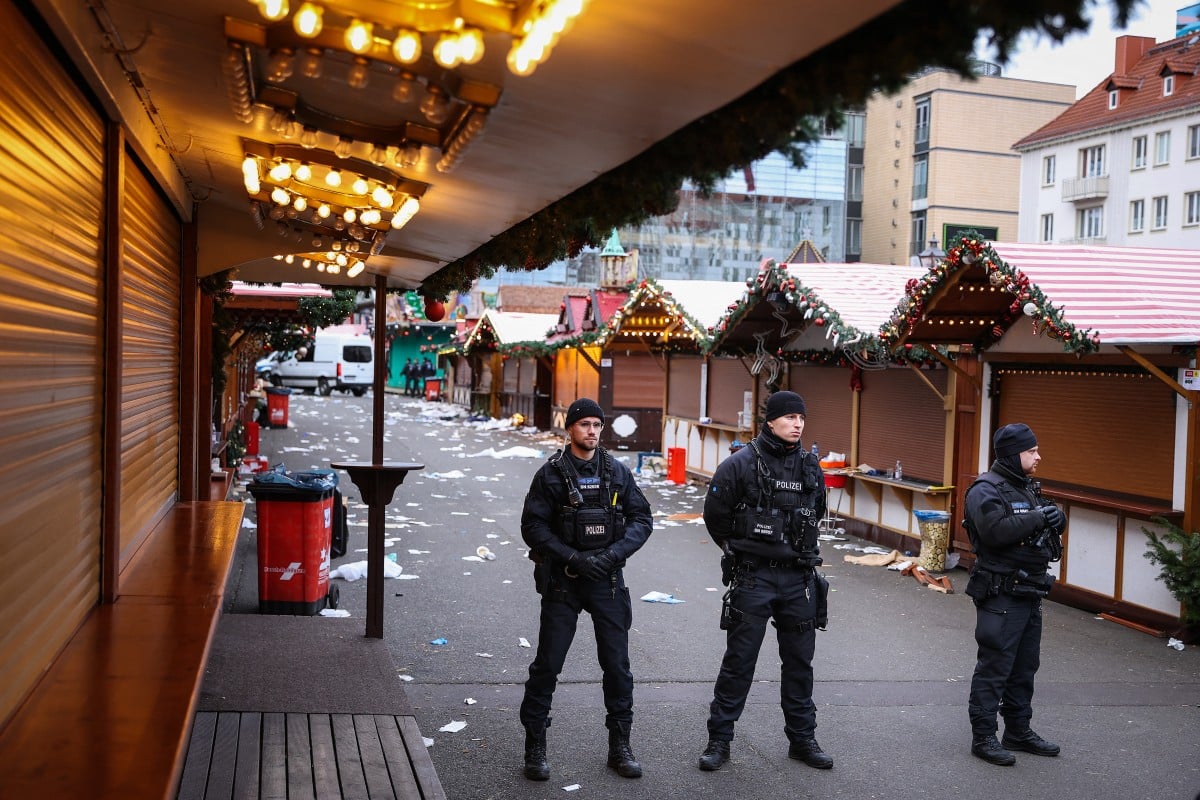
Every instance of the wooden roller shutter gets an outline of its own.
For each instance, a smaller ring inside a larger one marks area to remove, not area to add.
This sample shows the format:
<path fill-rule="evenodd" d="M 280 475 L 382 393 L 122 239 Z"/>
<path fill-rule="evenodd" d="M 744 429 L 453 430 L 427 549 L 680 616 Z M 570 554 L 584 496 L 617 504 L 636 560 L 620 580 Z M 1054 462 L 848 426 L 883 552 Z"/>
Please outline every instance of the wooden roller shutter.
<path fill-rule="evenodd" d="M 1176 404 L 1174 392 L 1154 376 L 1138 371 L 1044 371 L 1035 369 L 997 368 L 995 374 L 999 395 L 998 426 L 1018 421 L 1028 424 L 1036 434 L 1042 459 L 1037 477 L 1044 481 L 1167 501 L 1172 500 Z"/>
<path fill-rule="evenodd" d="M 707 387 L 708 397 L 708 415 L 714 423 L 729 425 L 738 425 L 738 413 L 743 410 L 744 393 L 753 389 L 752 377 L 739 358 L 710 358 Z M 752 414 L 758 415 L 758 410 L 752 408 Z"/>
<path fill-rule="evenodd" d="M 7 600 L 0 644 L 0 728 L 99 598 L 102 490 L 103 306 L 103 122 L 27 21 L 8 3 L 0 4 L 0 26 L 6 33 L 0 53 L 0 233 L 0 475 L 0 591 Z"/>
<path fill-rule="evenodd" d="M 519 391 L 519 374 L 521 367 L 521 359 L 517 358 L 507 358 L 502 360 L 502 391 L 514 393 Z"/>
<path fill-rule="evenodd" d="M 852 422 L 852 392 L 850 388 L 851 373 L 849 369 L 837 367 L 804 366 L 791 368 L 789 379 L 789 389 L 798 393 L 804 398 L 807 411 L 803 440 L 808 447 L 817 442 L 822 455 L 832 451 L 850 454 Z"/>
<path fill-rule="evenodd" d="M 665 385 L 665 377 L 660 358 L 643 353 L 615 354 L 611 354 L 613 365 L 613 408 L 657 408 L 661 410 Z"/>
<path fill-rule="evenodd" d="M 946 415 L 941 399 L 909 368 L 890 368 L 886 370 L 863 372 L 860 414 L 860 443 L 859 462 L 889 472 L 900 459 L 905 477 L 941 484 L 944 476 Z M 945 370 L 922 370 L 924 374 L 943 395 L 946 391 L 947 375 Z"/>
<path fill-rule="evenodd" d="M 699 420 L 701 409 L 700 394 L 702 358 L 698 356 L 688 355 L 672 355 L 669 360 L 668 373 L 668 407 L 666 411 L 672 415 L 686 419 Z"/>
<path fill-rule="evenodd" d="M 170 205 L 161 196 L 133 158 L 126 155 L 122 232 L 124 241 L 123 261 L 122 348 L 121 546 L 120 567 L 124 568 L 137 546 L 178 498 L 179 408 L 181 225 Z"/>

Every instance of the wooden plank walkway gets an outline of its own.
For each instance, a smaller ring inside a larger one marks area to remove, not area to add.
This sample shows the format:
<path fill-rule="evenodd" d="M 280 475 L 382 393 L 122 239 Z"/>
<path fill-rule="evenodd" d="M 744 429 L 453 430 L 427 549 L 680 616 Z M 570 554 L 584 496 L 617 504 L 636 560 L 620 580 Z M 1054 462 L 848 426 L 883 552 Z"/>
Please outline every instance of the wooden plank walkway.
<path fill-rule="evenodd" d="M 197 712 L 181 779 L 178 800 L 372 800 L 445 800 L 445 796 L 413 716 L 267 712 Z"/>

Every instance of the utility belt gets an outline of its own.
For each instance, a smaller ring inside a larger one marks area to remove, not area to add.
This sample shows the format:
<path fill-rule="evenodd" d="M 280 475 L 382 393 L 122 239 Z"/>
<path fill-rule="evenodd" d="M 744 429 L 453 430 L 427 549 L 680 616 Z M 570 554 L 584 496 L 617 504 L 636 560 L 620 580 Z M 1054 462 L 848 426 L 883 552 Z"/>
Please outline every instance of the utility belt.
<path fill-rule="evenodd" d="M 1024 569 L 1016 569 L 1010 573 L 999 573 L 977 567 L 972 572 L 965 591 L 967 595 L 980 602 L 1001 593 L 1017 597 L 1045 598 L 1056 580 L 1048 573 L 1031 577 Z"/>
<path fill-rule="evenodd" d="M 779 559 L 768 559 L 761 557 L 736 554 L 734 568 L 749 570 L 764 568 L 802 570 L 813 571 L 821 562 L 820 558 L 813 559 L 800 557 L 795 557 Z"/>

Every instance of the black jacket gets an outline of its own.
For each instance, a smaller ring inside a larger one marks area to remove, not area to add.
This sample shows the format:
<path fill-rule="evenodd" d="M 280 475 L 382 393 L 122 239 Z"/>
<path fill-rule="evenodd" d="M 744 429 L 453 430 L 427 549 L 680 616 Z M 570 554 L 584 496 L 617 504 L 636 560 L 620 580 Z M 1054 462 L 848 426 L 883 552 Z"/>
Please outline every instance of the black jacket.
<path fill-rule="evenodd" d="M 563 508 L 570 505 L 566 485 L 559 470 L 549 462 L 541 466 L 535 475 L 525 498 L 521 522 L 522 538 L 536 557 L 565 563 L 576 551 L 556 534 L 556 522 Z M 652 532 L 653 521 L 650 506 L 627 466 L 615 459 L 611 459 L 611 486 L 607 487 L 606 503 L 616 507 L 624 520 L 624 535 L 609 547 L 623 565 L 627 558 L 643 546 Z M 562 458 L 569 458 L 581 478 L 601 478 L 603 450 L 598 447 L 592 459 L 584 462 L 565 450 Z"/>
<path fill-rule="evenodd" d="M 1048 546 L 1035 544 L 1036 535 L 1046 527 L 1042 507 L 1049 504 L 1035 489 L 1036 484 L 1024 474 L 1018 474 L 997 460 L 988 472 L 969 487 L 965 497 L 965 517 L 979 567 L 993 571 L 1007 573 L 1020 568 L 1032 575 L 1044 575 L 1052 555 Z"/>
<path fill-rule="evenodd" d="M 749 538 L 734 538 L 734 516 L 742 505 L 754 508 L 766 504 L 757 474 L 757 457 L 753 446 L 743 447 L 723 461 L 714 473 L 704 504 L 703 517 L 710 536 L 718 545 L 727 546 L 736 552 L 773 559 L 804 557 L 819 562 L 816 535 L 816 524 L 827 514 L 824 476 L 817 457 L 798 445 L 788 449 L 781 440 L 764 430 L 754 441 L 771 476 L 773 489 L 791 484 L 803 487 L 792 497 L 798 510 L 792 513 L 792 536 L 802 543 L 801 549 L 788 542 L 769 543 Z"/>

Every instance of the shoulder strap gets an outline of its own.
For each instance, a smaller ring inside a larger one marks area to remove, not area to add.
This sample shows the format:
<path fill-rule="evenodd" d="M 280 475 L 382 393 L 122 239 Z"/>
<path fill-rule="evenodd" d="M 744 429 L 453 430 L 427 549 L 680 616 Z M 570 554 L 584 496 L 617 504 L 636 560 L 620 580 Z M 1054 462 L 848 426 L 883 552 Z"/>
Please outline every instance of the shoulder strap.
<path fill-rule="evenodd" d="M 564 450 L 560 449 L 548 460 L 560 473 L 567 489 L 568 500 L 572 506 L 577 507 L 583 505 L 584 500 L 578 482 L 578 476 L 569 459 L 564 456 Z"/>

